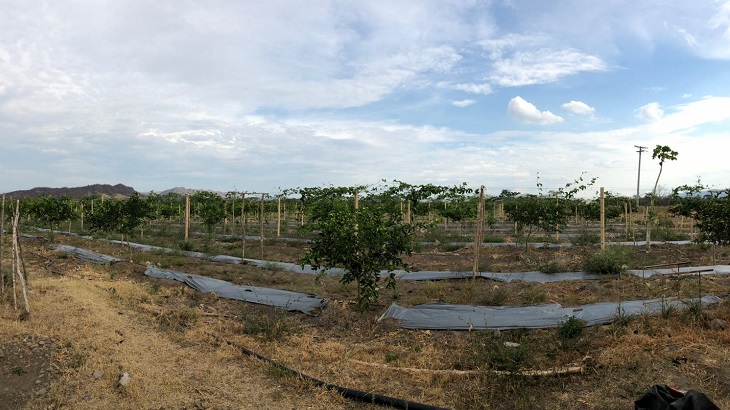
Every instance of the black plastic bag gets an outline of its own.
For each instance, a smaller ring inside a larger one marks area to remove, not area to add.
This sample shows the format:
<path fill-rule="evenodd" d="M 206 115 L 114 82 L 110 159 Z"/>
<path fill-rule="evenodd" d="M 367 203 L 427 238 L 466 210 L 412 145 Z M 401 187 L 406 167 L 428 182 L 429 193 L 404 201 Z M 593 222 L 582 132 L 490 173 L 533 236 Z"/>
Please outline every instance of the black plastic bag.
<path fill-rule="evenodd" d="M 666 385 L 655 385 L 645 392 L 644 395 L 635 401 L 635 410 L 720 410 L 706 395 L 696 390 L 690 390 L 684 393 Z"/>

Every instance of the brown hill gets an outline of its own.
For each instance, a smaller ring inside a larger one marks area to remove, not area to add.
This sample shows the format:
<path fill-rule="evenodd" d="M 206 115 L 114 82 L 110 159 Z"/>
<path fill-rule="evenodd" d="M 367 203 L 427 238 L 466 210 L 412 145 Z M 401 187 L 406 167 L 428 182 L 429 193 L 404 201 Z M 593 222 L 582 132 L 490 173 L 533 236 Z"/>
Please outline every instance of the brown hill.
<path fill-rule="evenodd" d="M 136 192 L 134 188 L 119 184 L 113 186 L 108 184 L 95 184 L 82 187 L 66 187 L 60 188 L 38 187 L 27 190 L 21 190 L 5 193 L 6 196 L 18 199 L 25 198 L 34 198 L 40 196 L 49 195 L 55 197 L 61 197 L 65 195 L 74 198 L 80 198 L 95 195 L 103 195 L 113 197 L 127 197 L 132 195 Z"/>

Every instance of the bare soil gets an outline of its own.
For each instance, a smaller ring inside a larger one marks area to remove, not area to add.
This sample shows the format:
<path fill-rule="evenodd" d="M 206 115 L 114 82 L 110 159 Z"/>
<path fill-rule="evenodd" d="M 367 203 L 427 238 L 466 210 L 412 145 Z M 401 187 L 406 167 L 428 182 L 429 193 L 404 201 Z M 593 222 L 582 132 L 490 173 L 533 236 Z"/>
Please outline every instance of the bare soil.
<path fill-rule="evenodd" d="M 730 284 L 728 276 L 704 277 L 701 286 L 694 280 L 643 279 L 631 276 L 547 284 L 490 282 L 485 280 L 400 282 L 395 290 L 382 289 L 379 304 L 372 312 L 360 313 L 353 308 L 354 286 L 340 284 L 336 278 L 310 276 L 248 266 L 219 264 L 180 256 L 135 251 L 101 242 L 58 236 L 54 240 L 128 259 L 110 266 L 96 266 L 48 250 L 46 241 L 23 240 L 30 287 L 31 314 L 23 320 L 12 306 L 12 296 L 6 292 L 0 303 L 0 408 L 142 408 L 146 409 L 293 408 L 376 408 L 368 404 L 355 403 L 245 355 L 223 341 L 232 341 L 308 375 L 339 385 L 448 408 L 471 409 L 596 409 L 631 408 L 634 400 L 653 384 L 669 384 L 683 390 L 693 388 L 705 392 L 720 408 L 730 408 L 730 329 L 710 328 L 711 319 L 730 321 L 730 302 L 693 312 L 672 311 L 657 317 L 618 317 L 614 324 L 583 329 L 577 337 L 564 337 L 555 329 L 490 332 L 415 331 L 400 329 L 394 321 L 376 321 L 391 302 L 407 306 L 430 301 L 484 305 L 523 305 L 554 302 L 566 305 L 662 296 L 727 295 Z M 143 275 L 147 262 L 169 269 L 212 276 L 238 283 L 316 293 L 332 300 L 318 318 L 245 303 L 217 299 L 213 294 L 200 294 L 176 282 L 152 279 Z M 594 247 L 524 249 L 517 247 L 496 247 L 482 251 L 481 271 L 535 271 L 553 262 L 569 270 L 580 270 L 580 262 Z M 633 267 L 690 260 L 693 265 L 728 264 L 727 251 L 694 245 L 678 246 L 654 246 L 649 253 L 634 248 Z M 470 248 L 450 250 L 430 247 L 408 259 L 416 269 L 471 271 L 473 252 Z M 264 252 L 267 260 L 295 262 L 302 255 L 305 245 L 266 241 Z M 582 367 L 581 374 L 535 377 L 516 374 L 524 370 L 563 369 L 570 366 Z M 132 376 L 131 384 L 120 388 L 117 384 L 123 372 Z M 233 243 L 218 243 L 216 249 L 241 247 Z M 519 348 L 504 348 L 504 342 L 519 343 Z"/>

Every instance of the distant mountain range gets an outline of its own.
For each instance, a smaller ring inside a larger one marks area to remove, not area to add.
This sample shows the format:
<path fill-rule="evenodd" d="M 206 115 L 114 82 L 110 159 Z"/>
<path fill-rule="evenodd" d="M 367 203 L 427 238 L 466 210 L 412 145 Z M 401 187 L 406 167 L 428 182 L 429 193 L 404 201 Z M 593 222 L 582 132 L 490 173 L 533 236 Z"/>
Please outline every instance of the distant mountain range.
<path fill-rule="evenodd" d="M 39 187 L 26 190 L 21 190 L 5 193 L 6 197 L 11 197 L 16 199 L 31 198 L 48 195 L 55 197 L 61 197 L 66 195 L 72 198 L 80 198 L 95 195 L 104 195 L 110 197 L 116 197 L 121 198 L 133 195 L 136 191 L 131 187 L 126 186 L 122 184 L 113 185 L 105 184 L 95 184 L 82 187 L 65 187 L 61 188 Z"/>
<path fill-rule="evenodd" d="M 4 193 L 6 197 L 18 199 L 31 198 L 48 195 L 58 198 L 66 195 L 72 198 L 81 198 L 96 195 L 104 195 L 108 197 L 123 198 L 131 196 L 137 192 L 134 188 L 120 184 L 115 185 L 103 184 L 95 184 L 82 187 L 65 187 L 61 188 L 39 187 L 26 190 L 21 190 Z M 173 193 L 184 195 L 187 193 L 192 194 L 199 191 L 205 191 L 198 189 L 190 189 L 182 187 L 176 187 L 155 193 L 162 195 Z M 224 197 L 226 193 L 215 192 Z M 149 194 L 140 192 L 140 195 L 145 196 Z"/>

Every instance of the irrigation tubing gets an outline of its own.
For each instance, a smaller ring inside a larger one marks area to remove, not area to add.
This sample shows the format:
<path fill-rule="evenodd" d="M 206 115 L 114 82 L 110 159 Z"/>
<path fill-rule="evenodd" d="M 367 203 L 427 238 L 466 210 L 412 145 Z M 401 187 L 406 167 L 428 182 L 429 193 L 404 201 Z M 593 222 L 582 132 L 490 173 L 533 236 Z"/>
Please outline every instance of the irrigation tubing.
<path fill-rule="evenodd" d="M 261 355 L 241 345 L 231 341 L 223 339 L 214 335 L 208 334 L 216 339 L 221 340 L 245 354 L 256 358 L 270 364 L 278 369 L 307 381 L 311 382 L 317 386 L 336 391 L 346 398 L 364 402 L 392 407 L 397 409 L 414 410 L 447 410 L 444 408 L 391 397 L 374 393 L 369 393 L 328 383 L 302 373 L 296 370 L 292 369 L 269 358 Z"/>

